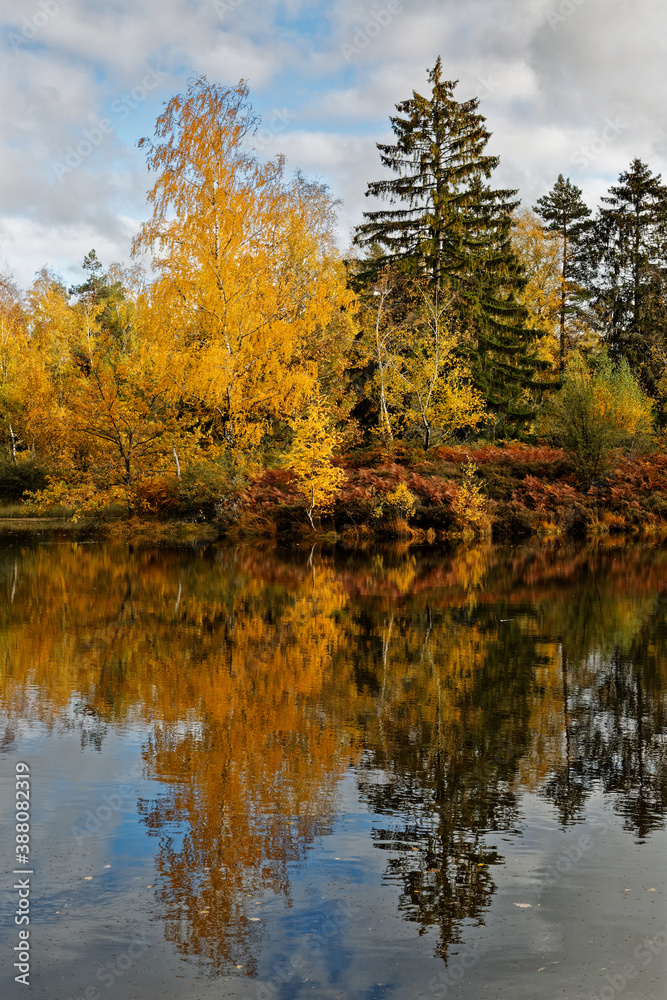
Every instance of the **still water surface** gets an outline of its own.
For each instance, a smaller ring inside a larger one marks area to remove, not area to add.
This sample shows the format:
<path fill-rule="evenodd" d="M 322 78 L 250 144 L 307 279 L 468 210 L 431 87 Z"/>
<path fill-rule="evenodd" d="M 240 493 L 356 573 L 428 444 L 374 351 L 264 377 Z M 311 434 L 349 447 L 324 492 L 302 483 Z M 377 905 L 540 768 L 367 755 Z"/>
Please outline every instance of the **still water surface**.
<path fill-rule="evenodd" d="M 2 911 L 1 996 L 21 996 L 27 988 L 15 982 L 14 796 L 16 762 L 29 764 L 31 786 L 30 991 L 51 1000 L 252 998 L 256 1000 L 407 1000 L 414 997 L 646 1000 L 665 996 L 667 956 L 666 856 L 667 762 L 667 551 L 653 546 L 474 548 L 451 553 L 394 549 L 364 553 L 279 552 L 227 547 L 174 550 L 53 539 L 39 544 L 14 539 L 0 548 L 0 695 Z"/>

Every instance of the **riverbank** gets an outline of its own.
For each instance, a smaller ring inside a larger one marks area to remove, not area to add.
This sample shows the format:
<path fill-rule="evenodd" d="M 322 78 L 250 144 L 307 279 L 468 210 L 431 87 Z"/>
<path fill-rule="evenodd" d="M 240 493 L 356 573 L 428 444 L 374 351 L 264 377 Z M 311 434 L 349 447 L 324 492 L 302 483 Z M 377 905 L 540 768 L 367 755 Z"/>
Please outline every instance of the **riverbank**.
<path fill-rule="evenodd" d="M 320 527 L 351 541 L 399 535 L 418 542 L 432 542 L 472 535 L 510 541 L 541 535 L 580 538 L 603 534 L 667 534 L 667 456 L 662 452 L 620 458 L 613 473 L 601 481 L 584 486 L 578 480 L 572 461 L 560 449 L 516 444 L 506 447 L 442 447 L 426 454 L 399 447 L 389 454 L 377 448 L 337 461 L 347 477 L 328 516 L 320 518 Z M 294 478 L 285 470 L 268 470 L 228 510 L 218 509 L 219 522 L 231 533 L 289 535 L 311 531 Z"/>
<path fill-rule="evenodd" d="M 534 536 L 585 537 L 608 534 L 667 536 L 667 455 L 661 450 L 649 454 L 621 457 L 609 477 L 586 486 L 579 482 L 572 462 L 560 449 L 520 444 L 506 446 L 442 447 L 428 453 L 404 447 L 367 449 L 336 460 L 346 478 L 329 511 L 315 516 L 312 528 L 295 477 L 288 469 L 268 469 L 240 491 L 201 495 L 201 504 L 190 494 L 186 505 L 180 501 L 176 477 L 166 477 L 155 487 L 152 511 L 128 518 L 117 507 L 101 517 L 72 520 L 72 510 L 34 511 L 34 517 L 23 503 L 0 508 L 0 532 L 64 530 L 172 540 L 260 537 L 290 539 L 314 536 L 356 544 L 397 537 L 413 543 L 433 543 L 472 537 L 512 541 Z"/>

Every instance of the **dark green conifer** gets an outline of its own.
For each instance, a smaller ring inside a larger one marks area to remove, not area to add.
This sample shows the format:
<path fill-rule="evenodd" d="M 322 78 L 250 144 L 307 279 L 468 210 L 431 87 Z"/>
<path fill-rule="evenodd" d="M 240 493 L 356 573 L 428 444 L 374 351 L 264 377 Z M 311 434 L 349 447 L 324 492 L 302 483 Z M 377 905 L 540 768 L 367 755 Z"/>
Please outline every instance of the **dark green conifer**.
<path fill-rule="evenodd" d="M 560 322 L 559 341 L 559 367 L 562 375 L 565 368 L 567 349 L 566 321 L 569 315 L 581 315 L 583 304 L 589 296 L 586 287 L 591 277 L 589 248 L 586 239 L 592 224 L 590 220 L 591 212 L 583 200 L 581 189 L 560 174 L 551 192 L 539 198 L 533 210 L 546 222 L 547 231 L 560 234 L 562 242 Z"/>
<path fill-rule="evenodd" d="M 517 206 L 515 189 L 493 190 L 488 182 L 499 161 L 484 151 L 490 137 L 477 97 L 461 103 L 453 97 L 456 81 L 443 81 L 441 59 L 427 75 L 433 90 L 428 98 L 414 92 L 411 98 L 396 105 L 398 114 L 390 119 L 397 140 L 395 144 L 378 144 L 382 164 L 397 176 L 368 184 L 367 195 L 386 199 L 396 207 L 363 213 L 367 221 L 357 229 L 356 243 L 382 249 L 370 258 L 366 278 L 371 281 L 386 265 L 400 265 L 417 279 L 435 299 L 451 298 L 459 326 L 470 334 L 465 352 L 478 388 L 484 393 L 488 403 L 502 421 L 523 422 L 533 414 L 530 392 L 541 386 L 536 374 L 547 366 L 534 354 L 537 332 L 526 328 L 526 310 L 516 301 L 516 293 L 524 286 L 524 277 L 510 243 L 511 213 Z"/>
<path fill-rule="evenodd" d="M 126 302 L 126 293 L 121 281 L 110 280 L 109 274 L 105 272 L 93 248 L 84 258 L 82 268 L 87 274 L 87 279 L 82 284 L 70 287 L 69 294 L 77 296 L 79 302 L 84 304 L 94 318 L 100 321 L 102 328 L 112 334 L 121 347 L 124 342 L 129 329 L 119 318 L 119 307 Z"/>
<path fill-rule="evenodd" d="M 611 354 L 614 358 L 625 357 L 633 369 L 641 373 L 647 388 L 651 388 L 650 358 L 652 348 L 664 345 L 667 328 L 667 189 L 662 183 L 660 175 L 654 175 L 646 164 L 636 157 L 627 171 L 620 173 L 619 181 L 602 200 L 604 206 L 599 211 L 594 230 L 594 245 L 597 265 L 596 304 Z"/>

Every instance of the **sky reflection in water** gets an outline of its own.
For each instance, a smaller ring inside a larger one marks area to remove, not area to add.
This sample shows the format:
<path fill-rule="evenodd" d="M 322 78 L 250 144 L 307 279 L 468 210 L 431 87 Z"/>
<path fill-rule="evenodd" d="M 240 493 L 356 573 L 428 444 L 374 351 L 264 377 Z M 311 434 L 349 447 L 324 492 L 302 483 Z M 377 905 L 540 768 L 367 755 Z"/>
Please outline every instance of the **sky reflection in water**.
<path fill-rule="evenodd" d="M 28 759 L 33 777 L 33 848 L 36 860 L 33 983 L 53 998 L 148 997 L 402 997 L 552 996 L 663 996 L 665 963 L 664 822 L 666 799 L 667 553 L 651 546 L 473 548 L 451 553 L 397 549 L 363 553 L 262 552 L 255 549 L 141 550 L 110 544 L 67 543 L 6 547 L 0 556 L 3 844 L 13 841 L 13 763 Z M 6 923 L 3 975 L 13 990 L 10 952 L 16 931 Z"/>

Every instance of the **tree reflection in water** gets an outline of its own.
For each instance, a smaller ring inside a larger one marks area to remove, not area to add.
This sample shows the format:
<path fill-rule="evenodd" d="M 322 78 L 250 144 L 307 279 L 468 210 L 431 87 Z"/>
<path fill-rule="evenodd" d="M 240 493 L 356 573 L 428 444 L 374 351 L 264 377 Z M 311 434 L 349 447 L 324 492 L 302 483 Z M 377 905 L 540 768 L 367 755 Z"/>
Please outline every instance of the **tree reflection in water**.
<path fill-rule="evenodd" d="M 255 901 L 266 892 L 291 901 L 290 866 L 335 825 L 339 778 L 353 766 L 361 798 L 376 816 L 372 844 L 388 853 L 385 878 L 399 886 L 399 912 L 421 930 L 436 926 L 443 958 L 468 919 L 481 924 L 495 888 L 492 868 L 503 861 L 484 835 L 517 828 L 524 790 L 538 792 L 552 803 L 559 823 L 568 825 L 585 817 L 588 797 L 598 787 L 610 795 L 629 833 L 641 841 L 664 824 L 667 790 L 665 747 L 667 604 L 663 598 L 667 553 L 655 547 L 565 546 L 505 550 L 486 545 L 447 554 L 398 548 L 373 554 L 282 555 L 250 549 L 211 548 L 200 552 L 137 550 L 110 544 L 83 547 L 72 543 L 5 551 L 0 569 L 6 598 L 0 606 L 0 659 L 8 722 L 0 745 L 10 747 L 22 719 L 39 719 L 51 728 L 78 726 L 83 740 L 100 749 L 109 728 L 141 720 L 152 728 L 144 748 L 145 773 L 165 787 L 156 799 L 139 803 L 142 820 L 157 842 L 158 892 L 168 937 L 182 954 L 196 956 L 215 972 L 239 966 L 253 976 L 263 934 Z"/>

